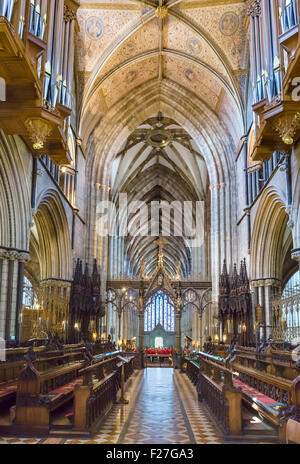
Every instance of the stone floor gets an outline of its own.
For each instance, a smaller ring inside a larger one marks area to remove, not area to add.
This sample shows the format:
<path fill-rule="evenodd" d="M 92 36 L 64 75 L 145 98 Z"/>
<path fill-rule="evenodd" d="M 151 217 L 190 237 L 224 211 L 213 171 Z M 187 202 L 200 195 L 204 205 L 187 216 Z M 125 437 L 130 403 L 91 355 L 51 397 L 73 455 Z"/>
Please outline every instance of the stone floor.
<path fill-rule="evenodd" d="M 128 425 L 126 423 L 124 429 L 118 443 L 131 444 L 137 443 L 148 444 L 152 443 L 159 444 L 172 444 L 209 443 L 220 443 L 220 440 L 214 432 L 209 420 L 202 410 L 198 416 L 194 415 L 193 407 L 199 410 L 198 404 L 192 399 L 190 403 L 185 403 L 188 395 L 186 391 L 187 386 L 191 386 L 189 381 L 185 375 L 184 376 L 171 368 L 168 369 L 157 368 L 153 369 L 146 369 L 140 394 Z M 183 378 L 179 383 L 176 378 Z M 191 408 L 186 410 L 186 404 Z M 199 433 L 195 434 L 195 430 L 199 430 Z"/>
<path fill-rule="evenodd" d="M 37 438 L 26 438 L 0 437 L 0 444 L 25 444 L 29 443 L 52 444 L 62 443 L 69 444 L 113 444 L 117 443 L 132 444 L 187 444 L 194 443 L 203 444 L 222 443 L 216 430 L 205 412 L 198 403 L 195 391 L 186 375 L 170 368 L 149 368 L 142 371 L 137 371 L 126 391 L 126 396 L 129 401 L 129 405 L 115 405 L 99 430 L 92 439 L 67 439 L 50 437 L 41 439 Z"/>

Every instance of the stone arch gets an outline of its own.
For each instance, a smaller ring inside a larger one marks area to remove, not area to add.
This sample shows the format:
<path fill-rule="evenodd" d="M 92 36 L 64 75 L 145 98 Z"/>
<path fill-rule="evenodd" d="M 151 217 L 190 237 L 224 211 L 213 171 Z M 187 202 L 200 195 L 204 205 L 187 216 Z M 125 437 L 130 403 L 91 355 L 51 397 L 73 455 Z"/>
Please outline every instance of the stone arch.
<path fill-rule="evenodd" d="M 234 226 L 235 205 L 236 199 L 235 190 L 234 145 L 230 136 L 217 115 L 193 95 L 177 84 L 166 79 L 161 83 L 150 81 L 141 85 L 111 108 L 95 130 L 86 147 L 87 159 L 87 174 L 89 181 L 86 195 L 89 199 L 88 212 L 88 260 L 96 257 L 105 270 L 107 262 L 104 245 L 101 238 L 97 237 L 95 222 L 98 201 L 108 199 L 109 193 L 110 172 L 114 156 L 120 149 L 122 143 L 137 127 L 154 114 L 160 111 L 167 116 L 171 117 L 189 133 L 197 145 L 206 162 L 210 184 L 211 196 L 211 209 L 214 213 L 211 241 L 214 285 L 215 299 L 218 291 L 217 281 L 221 266 L 221 261 L 225 256 L 229 263 L 234 260 L 236 251 L 234 246 L 236 233 Z M 228 240 L 220 240 L 221 235 L 228 237 Z"/>
<path fill-rule="evenodd" d="M 27 156 L 29 161 L 27 167 L 25 164 L 26 157 L 24 144 L 19 138 L 15 138 L 11 136 L 5 136 L 1 130 L 0 135 L 0 202 L 1 206 L 0 213 L 0 246 L 21 250 L 28 250 L 29 240 L 29 226 L 31 219 L 30 188 L 30 183 L 26 180 L 31 169 L 31 156 Z"/>
<path fill-rule="evenodd" d="M 291 232 L 287 228 L 289 218 L 286 210 L 286 206 L 279 191 L 274 187 L 268 187 L 263 193 L 255 217 L 251 242 L 250 275 L 250 280 L 273 278 L 280 280 L 284 280 L 284 263 L 289 257 L 289 253 L 292 242 Z"/>
<path fill-rule="evenodd" d="M 40 200 L 34 217 L 34 221 L 36 229 L 36 234 L 38 241 L 38 255 L 40 259 L 40 274 L 41 280 L 50 279 L 58 279 L 71 280 L 72 276 L 72 254 L 70 233 L 67 219 L 65 211 L 59 195 L 55 190 L 48 189 Z"/>

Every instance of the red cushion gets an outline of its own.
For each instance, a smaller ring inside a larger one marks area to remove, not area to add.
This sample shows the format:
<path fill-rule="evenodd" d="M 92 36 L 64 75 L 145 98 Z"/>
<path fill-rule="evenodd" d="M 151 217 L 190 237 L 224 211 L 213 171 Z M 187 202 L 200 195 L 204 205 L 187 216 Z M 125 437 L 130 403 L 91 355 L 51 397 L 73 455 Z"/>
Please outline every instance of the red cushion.
<path fill-rule="evenodd" d="M 74 389 L 75 385 L 82 385 L 83 381 L 83 377 L 80 377 L 56 389 L 51 391 L 50 394 L 63 394 L 71 392 Z"/>
<path fill-rule="evenodd" d="M 0 384 L 0 397 L 3 397 L 12 393 L 17 390 L 17 384 L 15 380 L 13 381 L 8 381 L 10 382 Z"/>

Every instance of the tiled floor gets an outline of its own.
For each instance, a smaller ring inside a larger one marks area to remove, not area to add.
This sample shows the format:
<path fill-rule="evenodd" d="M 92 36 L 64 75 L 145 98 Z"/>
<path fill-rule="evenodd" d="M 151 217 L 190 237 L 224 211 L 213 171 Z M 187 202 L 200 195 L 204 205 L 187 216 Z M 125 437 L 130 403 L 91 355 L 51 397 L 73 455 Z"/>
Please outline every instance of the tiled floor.
<path fill-rule="evenodd" d="M 21 444 L 31 443 L 50 444 L 62 443 L 69 444 L 113 444 L 117 443 L 132 444 L 144 444 L 151 443 L 160 444 L 221 443 L 212 424 L 205 412 L 198 403 L 195 390 L 185 374 L 181 374 L 172 368 L 149 368 L 142 371 L 138 371 L 128 385 L 126 396 L 129 401 L 129 405 L 114 405 L 106 420 L 92 439 L 66 439 L 50 437 L 42 439 L 36 438 L 0 438 L 0 444 L 10 444 L 14 443 Z"/>
<path fill-rule="evenodd" d="M 168 444 L 181 444 L 194 443 L 194 437 L 187 422 L 181 406 L 179 396 L 175 385 L 173 376 L 174 370 L 171 368 L 147 368 L 145 372 L 140 394 L 132 415 L 128 424 L 125 424 L 125 428 L 120 439 L 119 443 L 130 444 L 139 443 L 143 444 L 154 443 L 159 444 L 163 443 Z"/>
<path fill-rule="evenodd" d="M 187 417 L 197 444 L 220 444 L 221 441 L 215 428 L 204 409 L 198 402 L 196 390 L 188 378 L 186 374 L 182 374 L 175 370 L 174 373 L 174 379 L 177 387 L 180 393 L 180 397 L 182 401 Z"/>

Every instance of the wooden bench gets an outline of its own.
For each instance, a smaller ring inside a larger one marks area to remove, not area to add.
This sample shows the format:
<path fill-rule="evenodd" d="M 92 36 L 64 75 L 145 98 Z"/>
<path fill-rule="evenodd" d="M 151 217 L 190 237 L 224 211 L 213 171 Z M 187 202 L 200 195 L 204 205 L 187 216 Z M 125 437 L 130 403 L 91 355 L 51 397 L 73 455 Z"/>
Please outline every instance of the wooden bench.
<path fill-rule="evenodd" d="M 286 425 L 290 417 L 283 418 L 282 413 L 286 408 L 295 409 L 300 411 L 297 401 L 300 405 L 300 400 L 297 396 L 297 392 L 299 387 L 299 377 L 293 380 L 278 376 L 278 372 L 287 372 L 283 370 L 278 371 L 276 365 L 281 362 L 285 370 L 288 366 L 294 368 L 294 363 L 289 352 L 271 352 L 267 350 L 263 353 L 258 353 L 253 349 L 249 351 L 245 349 L 238 348 L 234 355 L 227 363 L 223 359 L 223 365 L 230 369 L 233 375 L 233 384 L 243 392 L 243 401 L 260 414 L 265 419 L 277 428 L 281 441 L 285 435 Z M 200 363 L 212 358 L 213 356 L 201 353 L 199 357 Z M 299 413 L 294 416 L 300 418 L 300 417 Z M 272 353 L 272 360 L 268 358 Z M 295 430 L 295 423 L 292 429 Z M 190 375 L 195 377 L 195 373 Z M 276 372 L 277 375 L 272 374 Z"/>
<path fill-rule="evenodd" d="M 292 353 L 287 351 L 275 350 L 270 346 L 260 352 L 253 349 L 247 349 L 244 347 L 237 347 L 234 352 L 235 360 L 241 365 L 259 370 L 265 372 L 266 374 L 270 374 L 290 380 L 296 378 L 298 374 L 295 362 L 292 357 Z"/>
<path fill-rule="evenodd" d="M 25 361 L 23 360 L 9 362 L 4 362 L 0 363 L 0 408 L 14 401 L 16 397 L 17 381 L 19 374 L 24 367 Z M 66 353 L 60 351 L 56 352 L 51 351 L 51 352 L 38 351 L 39 356 L 33 363 L 35 367 L 39 372 L 43 372 L 53 367 L 60 366 L 83 359 L 83 354 L 86 348 L 76 346 L 76 348 L 68 349 Z M 23 356 L 24 356 L 24 351 L 22 351 Z"/>
<path fill-rule="evenodd" d="M 79 371 L 83 365 L 83 361 L 76 361 L 67 365 L 50 369 L 40 373 L 35 368 L 32 364 L 28 363 L 26 367 L 21 371 L 17 385 L 15 420 L 14 427 L 20 430 L 28 429 L 40 431 L 43 430 L 48 431 L 51 423 L 51 413 L 63 404 L 73 398 L 74 385 L 81 384 L 83 379 L 79 375 Z"/>

